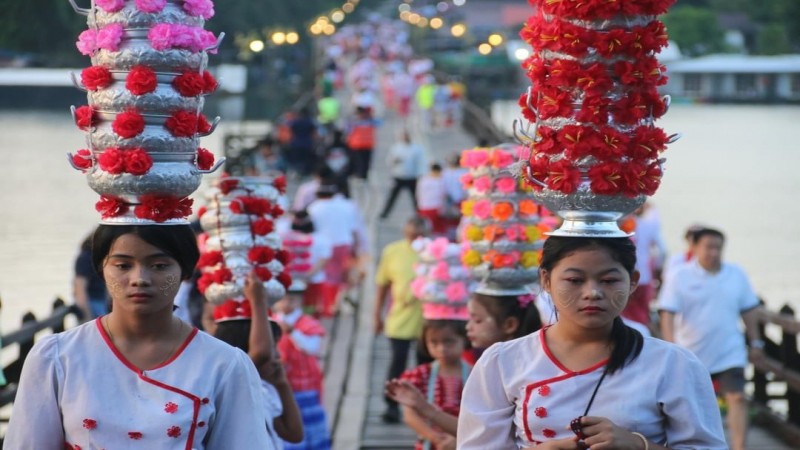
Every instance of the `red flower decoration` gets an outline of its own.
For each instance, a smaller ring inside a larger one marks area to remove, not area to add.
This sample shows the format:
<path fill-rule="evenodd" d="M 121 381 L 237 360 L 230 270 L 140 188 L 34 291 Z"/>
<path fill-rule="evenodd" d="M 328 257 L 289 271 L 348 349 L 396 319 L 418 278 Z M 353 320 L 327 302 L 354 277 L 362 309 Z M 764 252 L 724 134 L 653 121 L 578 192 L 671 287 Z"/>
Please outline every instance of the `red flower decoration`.
<path fill-rule="evenodd" d="M 288 265 L 291 260 L 291 255 L 287 250 L 283 249 L 276 251 L 276 258 L 279 262 L 285 266 Z"/>
<path fill-rule="evenodd" d="M 141 114 L 140 114 L 134 110 L 130 110 L 125 112 L 118 114 L 112 125 L 113 131 L 121 137 L 127 139 L 135 137 L 143 131 L 145 126 L 145 121 Z"/>
<path fill-rule="evenodd" d="M 263 282 L 270 281 L 273 277 L 272 273 L 268 268 L 264 267 L 255 267 L 254 270 L 259 279 Z"/>
<path fill-rule="evenodd" d="M 542 435 L 547 438 L 553 438 L 556 436 L 556 432 L 554 430 L 547 428 L 546 428 L 542 430 Z"/>
<path fill-rule="evenodd" d="M 547 417 L 547 410 L 543 407 L 537 407 L 536 409 L 535 407 L 534 413 L 537 417 L 542 418 Z"/>
<path fill-rule="evenodd" d="M 87 149 L 81 149 L 71 156 L 73 164 L 84 171 L 90 169 L 92 165 L 91 151 Z"/>
<path fill-rule="evenodd" d="M 175 414 L 178 410 L 178 405 L 172 402 L 168 402 L 164 407 L 164 411 L 170 414 Z"/>
<path fill-rule="evenodd" d="M 539 114 L 542 119 L 547 119 L 555 117 L 571 117 L 573 112 L 572 99 L 569 93 L 570 92 L 554 89 L 542 91 L 542 96 L 537 104 Z"/>
<path fill-rule="evenodd" d="M 198 148 L 197 153 L 197 167 L 202 170 L 207 170 L 211 168 L 214 163 L 215 159 L 213 153 L 208 150 L 204 148 Z"/>
<path fill-rule="evenodd" d="M 128 435 L 130 439 L 138 440 L 142 439 L 143 435 L 143 433 L 139 432 L 128 432 Z"/>
<path fill-rule="evenodd" d="M 97 428 L 97 421 L 92 419 L 83 419 L 83 426 L 84 428 L 89 430 L 93 430 Z"/>
<path fill-rule="evenodd" d="M 634 197 L 641 194 L 649 195 L 653 195 L 659 186 L 662 175 L 662 171 L 659 163 L 655 162 L 648 166 L 638 163 L 630 163 L 626 168 L 624 175 L 626 188 L 623 194 L 630 197 Z"/>
<path fill-rule="evenodd" d="M 272 248 L 263 246 L 256 246 L 251 248 L 248 252 L 248 258 L 252 263 L 257 264 L 266 264 L 272 261 L 276 257 L 276 252 Z"/>
<path fill-rule="evenodd" d="M 523 93 L 520 97 L 518 103 L 522 109 L 522 113 L 524 118 L 531 122 L 536 122 L 537 118 L 535 114 L 528 106 L 528 93 Z"/>
<path fill-rule="evenodd" d="M 538 388 L 538 391 L 539 395 L 543 396 L 547 396 L 550 394 L 551 390 L 550 386 L 548 385 L 543 385 Z"/>
<path fill-rule="evenodd" d="M 214 309 L 212 314 L 215 321 L 218 321 L 235 318 L 243 318 L 252 317 L 252 310 L 249 302 L 240 302 L 233 300 L 227 300 L 215 308 Z M 209 402 L 205 401 L 204 404 Z M 202 423 L 201 421 L 198 426 Z"/>
<path fill-rule="evenodd" d="M 121 198 L 110 196 L 101 196 L 101 200 L 96 203 L 95 207 L 98 212 L 101 213 L 101 217 L 104 219 L 115 217 L 123 214 L 128 211 L 128 206 Z"/>
<path fill-rule="evenodd" d="M 590 186 L 592 191 L 598 194 L 605 195 L 614 195 L 620 193 L 626 186 L 626 181 L 624 177 L 624 168 L 621 164 L 613 162 L 600 164 L 593 166 L 588 172 L 588 176 L 591 184 Z"/>
<path fill-rule="evenodd" d="M 198 121 L 196 113 L 187 111 L 177 111 L 168 118 L 165 123 L 165 127 L 176 137 L 193 137 L 197 132 L 197 125 Z"/>
<path fill-rule="evenodd" d="M 198 209 L 197 214 L 198 218 L 202 218 L 202 216 L 207 212 L 207 208 L 206 206 L 202 206 Z"/>
<path fill-rule="evenodd" d="M 545 182 L 549 172 L 548 172 L 550 164 L 548 159 L 544 158 L 537 158 L 535 157 L 530 160 L 529 172 L 529 176 L 541 182 Z M 539 191 L 543 188 L 541 185 L 531 180 L 526 176 L 525 181 L 533 190 Z"/>
<path fill-rule="evenodd" d="M 211 273 L 211 278 L 213 282 L 218 284 L 222 284 L 233 279 L 232 273 L 229 269 L 225 268 L 221 268 Z"/>
<path fill-rule="evenodd" d="M 89 106 L 85 105 L 75 109 L 75 116 L 76 124 L 80 129 L 84 130 L 88 130 L 96 124 L 96 120 L 93 108 Z"/>
<path fill-rule="evenodd" d="M 628 156 L 636 160 L 645 160 L 657 158 L 659 153 L 665 150 L 668 138 L 662 129 L 655 127 L 646 127 L 637 128 L 632 139 L 632 144 L 628 148 Z"/>
<path fill-rule="evenodd" d="M 108 87 L 113 81 L 110 71 L 104 67 L 100 66 L 92 66 L 84 69 L 81 73 L 81 82 L 88 90 L 95 91 L 99 89 Z"/>
<path fill-rule="evenodd" d="M 135 207 L 134 213 L 138 218 L 151 220 L 160 223 L 170 219 L 182 218 L 191 215 L 191 206 L 194 200 L 187 198 L 180 199 L 172 196 L 165 196 L 145 195 L 140 198 L 141 204 Z"/>
<path fill-rule="evenodd" d="M 230 208 L 233 213 L 240 214 L 249 214 L 261 216 L 269 213 L 273 208 L 271 204 L 268 200 L 260 198 L 245 196 L 239 196 L 231 203 Z"/>
<path fill-rule="evenodd" d="M 539 142 L 534 145 L 535 153 L 552 154 L 560 153 L 563 149 L 557 140 L 558 131 L 547 127 L 539 127 L 537 130 L 537 134 L 539 138 Z"/>
<path fill-rule="evenodd" d="M 277 204 L 273 204 L 269 214 L 273 217 L 277 217 L 282 216 L 285 212 L 281 206 Z"/>
<path fill-rule="evenodd" d="M 573 166 L 571 162 L 563 159 L 550 165 L 548 169 L 548 175 L 546 183 L 550 189 L 557 190 L 563 193 L 568 194 L 574 192 L 580 182 L 581 174 L 579 170 Z"/>
<path fill-rule="evenodd" d="M 153 161 L 150 155 L 146 151 L 141 148 L 134 148 L 124 152 L 125 171 L 133 175 L 141 176 L 147 173 L 153 165 Z"/>
<path fill-rule="evenodd" d="M 292 283 L 292 279 L 289 273 L 285 272 L 283 272 L 276 277 L 276 280 L 281 283 L 284 287 L 288 289 L 291 285 Z"/>
<path fill-rule="evenodd" d="M 167 435 L 170 437 L 174 438 L 178 438 L 181 434 L 181 428 L 177 426 L 171 426 L 167 431 Z"/>
<path fill-rule="evenodd" d="M 122 174 L 125 170 L 125 159 L 121 150 L 112 147 L 108 148 L 99 155 L 98 160 L 99 167 L 103 170 L 111 174 Z"/>
<path fill-rule="evenodd" d="M 203 76 L 197 72 L 185 71 L 182 74 L 174 78 L 172 82 L 172 85 L 181 96 L 188 97 L 194 97 L 200 95 L 205 90 L 205 81 Z"/>
<path fill-rule="evenodd" d="M 259 236 L 263 236 L 268 234 L 274 231 L 274 227 L 273 222 L 265 218 L 260 218 L 252 222 L 251 226 L 251 230 L 255 235 Z"/>
<path fill-rule="evenodd" d="M 203 76 L 204 84 L 203 93 L 208 94 L 213 93 L 218 87 L 218 82 L 209 71 L 204 71 Z"/>
<path fill-rule="evenodd" d="M 201 254 L 199 258 L 197 263 L 197 267 L 200 268 L 206 267 L 215 266 L 223 262 L 223 256 L 221 251 L 209 251 Z"/>
<path fill-rule="evenodd" d="M 126 79 L 126 88 L 135 95 L 142 95 L 153 92 L 157 88 L 158 82 L 156 73 L 150 68 L 145 66 L 138 65 L 132 67 Z"/>
<path fill-rule="evenodd" d="M 628 146 L 630 140 L 628 136 L 611 127 L 604 127 L 598 131 L 596 142 L 592 149 L 592 155 L 601 160 L 607 160 L 620 157 L 624 155 Z"/>
<path fill-rule="evenodd" d="M 286 177 L 284 175 L 280 175 L 273 181 L 273 185 L 281 194 L 285 194 L 287 185 Z"/>
<path fill-rule="evenodd" d="M 200 114 L 198 118 L 197 125 L 197 132 L 202 134 L 206 134 L 210 133 L 211 130 L 211 126 L 204 114 Z"/>
<path fill-rule="evenodd" d="M 222 193 L 226 195 L 238 187 L 239 181 L 235 179 L 222 179 L 219 184 L 219 187 Z"/>

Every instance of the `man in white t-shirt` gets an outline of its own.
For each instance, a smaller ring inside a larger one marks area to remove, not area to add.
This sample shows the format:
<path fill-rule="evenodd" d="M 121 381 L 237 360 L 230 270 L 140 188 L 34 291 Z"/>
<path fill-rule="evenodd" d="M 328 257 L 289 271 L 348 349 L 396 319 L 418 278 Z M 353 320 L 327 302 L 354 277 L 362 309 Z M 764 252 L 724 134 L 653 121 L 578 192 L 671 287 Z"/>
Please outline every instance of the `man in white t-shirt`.
<path fill-rule="evenodd" d="M 391 175 L 393 179 L 393 185 L 381 214 L 381 219 L 387 219 L 401 190 L 407 190 L 412 200 L 415 210 L 417 209 L 416 190 L 418 178 L 425 173 L 425 151 L 420 145 L 413 142 L 408 131 L 404 130 L 401 135 L 401 139 L 392 146 L 386 160 Z"/>
<path fill-rule="evenodd" d="M 745 382 L 744 369 L 748 362 L 748 353 L 739 323 L 740 317 L 744 320 L 750 342 L 751 357 L 762 358 L 764 342 L 758 329 L 757 312 L 759 301 L 744 271 L 736 265 L 721 261 L 724 235 L 717 230 L 705 228 L 693 233 L 695 259 L 677 268 L 665 281 L 659 296 L 659 309 L 661 313 L 661 332 L 664 339 L 678 344 L 692 351 L 708 369 L 719 390 L 723 394 L 728 406 L 727 420 L 731 438 L 731 450 L 744 450 L 747 426 L 747 407 L 743 392 Z"/>

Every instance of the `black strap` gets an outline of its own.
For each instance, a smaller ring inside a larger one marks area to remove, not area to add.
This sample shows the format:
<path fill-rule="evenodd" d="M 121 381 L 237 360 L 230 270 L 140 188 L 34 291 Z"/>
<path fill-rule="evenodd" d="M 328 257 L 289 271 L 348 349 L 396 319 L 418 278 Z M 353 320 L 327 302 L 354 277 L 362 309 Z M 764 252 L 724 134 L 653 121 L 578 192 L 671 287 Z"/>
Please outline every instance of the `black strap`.
<path fill-rule="evenodd" d="M 609 371 L 605 368 L 600 378 L 595 387 L 588 404 L 583 415 L 583 416 L 587 416 L 590 409 L 592 405 L 599 388 L 608 372 Z"/>

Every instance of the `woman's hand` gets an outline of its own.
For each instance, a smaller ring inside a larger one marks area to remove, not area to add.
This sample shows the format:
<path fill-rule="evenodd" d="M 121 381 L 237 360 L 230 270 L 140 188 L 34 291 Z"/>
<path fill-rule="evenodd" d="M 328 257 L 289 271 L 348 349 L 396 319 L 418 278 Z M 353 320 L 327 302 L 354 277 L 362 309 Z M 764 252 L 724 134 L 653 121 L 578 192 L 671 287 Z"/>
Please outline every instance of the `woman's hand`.
<path fill-rule="evenodd" d="M 534 447 L 528 447 L 523 450 L 582 450 L 587 447 L 580 444 L 577 436 L 574 437 L 547 441 Z"/>
<path fill-rule="evenodd" d="M 456 450 L 456 438 L 450 435 L 445 433 L 441 433 L 438 438 L 438 439 L 433 442 L 438 450 Z"/>
<path fill-rule="evenodd" d="M 582 432 L 586 437 L 583 442 L 593 450 L 640 450 L 644 449 L 644 444 L 641 438 L 633 434 L 629 431 L 616 425 L 607 418 L 599 417 L 585 416 L 580 419 Z"/>
<path fill-rule="evenodd" d="M 276 386 L 282 383 L 288 383 L 283 365 L 280 360 L 273 359 L 263 364 L 259 367 L 259 374 L 261 378 L 274 386 Z"/>
<path fill-rule="evenodd" d="M 267 297 L 266 290 L 260 278 L 256 275 L 255 271 L 251 271 L 245 279 L 243 293 L 250 303 L 252 308 L 263 305 L 263 306 L 267 306 Z"/>
<path fill-rule="evenodd" d="M 406 380 L 396 379 L 386 382 L 385 391 L 387 396 L 398 403 L 418 411 L 427 405 L 427 400 L 417 388 L 413 384 Z"/>

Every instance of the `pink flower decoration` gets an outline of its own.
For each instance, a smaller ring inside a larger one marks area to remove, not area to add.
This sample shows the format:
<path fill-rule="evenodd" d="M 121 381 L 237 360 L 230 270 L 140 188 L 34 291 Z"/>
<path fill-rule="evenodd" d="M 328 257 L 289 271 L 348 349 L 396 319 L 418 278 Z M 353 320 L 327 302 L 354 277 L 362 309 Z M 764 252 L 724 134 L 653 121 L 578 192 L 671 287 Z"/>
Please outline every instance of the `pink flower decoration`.
<path fill-rule="evenodd" d="M 466 173 L 460 177 L 460 181 L 465 188 L 470 188 L 473 183 L 474 179 L 472 175 L 470 173 Z"/>
<path fill-rule="evenodd" d="M 97 48 L 97 34 L 95 30 L 89 29 L 80 33 L 76 46 L 81 54 L 86 55 L 90 55 L 94 53 Z"/>
<path fill-rule="evenodd" d="M 438 238 L 429 243 L 428 250 L 432 257 L 436 259 L 441 259 L 443 258 L 449 242 L 446 238 Z"/>
<path fill-rule="evenodd" d="M 122 24 L 117 23 L 113 23 L 102 28 L 97 34 L 96 42 L 98 47 L 114 52 L 118 51 L 120 42 L 121 42 L 124 31 Z"/>
<path fill-rule="evenodd" d="M 215 46 L 217 42 L 217 38 L 212 32 L 205 30 L 200 30 L 201 32 L 199 38 L 200 50 L 204 50 L 209 48 Z M 217 49 L 211 49 L 207 53 L 213 54 L 217 54 Z"/>
<path fill-rule="evenodd" d="M 138 9 L 143 12 L 150 13 L 158 13 L 162 11 L 166 3 L 166 0 L 136 0 L 135 2 Z"/>
<path fill-rule="evenodd" d="M 172 28 L 170 24 L 157 24 L 150 29 L 148 33 L 148 38 L 152 46 L 155 50 L 162 51 L 166 50 L 171 47 L 172 39 Z"/>
<path fill-rule="evenodd" d="M 102 9 L 107 12 L 112 13 L 116 12 L 123 8 L 124 4 L 124 0 L 96 0 L 96 5 Z"/>
<path fill-rule="evenodd" d="M 185 11 L 191 15 L 196 16 L 202 17 L 203 19 L 207 20 L 213 17 L 215 13 L 212 1 L 208 0 L 184 0 L 183 7 Z"/>
<path fill-rule="evenodd" d="M 415 278 L 412 282 L 410 286 L 413 294 L 417 299 L 424 297 L 424 290 L 426 283 L 426 279 L 422 277 L 418 277 L 420 278 Z"/>
<path fill-rule="evenodd" d="M 526 160 L 530 159 L 530 148 L 529 148 L 525 146 L 519 146 L 517 147 L 516 148 L 516 156 L 518 160 Z"/>
<path fill-rule="evenodd" d="M 489 155 L 487 151 L 483 150 L 474 150 L 465 153 L 465 163 L 466 167 L 472 168 L 476 168 L 487 165 L 489 159 Z"/>
<path fill-rule="evenodd" d="M 491 179 L 487 176 L 483 176 L 474 180 L 473 187 L 476 190 L 481 193 L 484 193 L 490 190 L 492 184 Z"/>
<path fill-rule="evenodd" d="M 478 218 L 482 220 L 486 219 L 490 216 L 491 212 L 491 203 L 486 200 L 479 200 L 474 203 L 473 208 L 473 215 Z"/>
<path fill-rule="evenodd" d="M 506 237 L 507 235 L 508 240 L 515 241 L 520 240 L 520 238 L 525 236 L 524 233 L 524 228 L 520 225 L 510 225 L 505 231 Z"/>
<path fill-rule="evenodd" d="M 513 156 L 510 154 L 500 150 L 495 150 L 494 155 L 494 163 L 495 167 L 499 168 L 503 168 L 507 167 L 512 164 L 513 164 L 514 160 Z"/>
<path fill-rule="evenodd" d="M 455 303 L 462 302 L 466 299 L 467 295 L 467 288 L 463 282 L 456 282 L 448 285 L 445 289 L 445 295 L 448 301 Z"/>
<path fill-rule="evenodd" d="M 195 42 L 198 41 L 195 28 L 179 24 L 174 24 L 172 27 L 172 31 L 171 46 L 174 47 L 189 49 L 197 52 Z"/>
<path fill-rule="evenodd" d="M 442 260 L 435 265 L 431 271 L 431 276 L 435 279 L 441 281 L 446 281 L 450 280 L 449 267 L 447 263 Z"/>
<path fill-rule="evenodd" d="M 496 183 L 496 190 L 499 192 L 508 194 L 509 193 L 513 193 L 516 189 L 517 183 L 514 178 L 506 177 L 508 178 L 500 178 Z"/>

